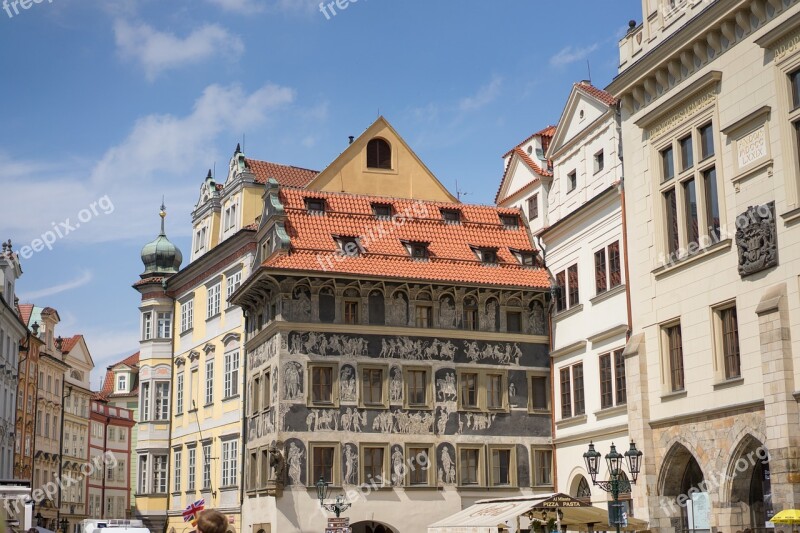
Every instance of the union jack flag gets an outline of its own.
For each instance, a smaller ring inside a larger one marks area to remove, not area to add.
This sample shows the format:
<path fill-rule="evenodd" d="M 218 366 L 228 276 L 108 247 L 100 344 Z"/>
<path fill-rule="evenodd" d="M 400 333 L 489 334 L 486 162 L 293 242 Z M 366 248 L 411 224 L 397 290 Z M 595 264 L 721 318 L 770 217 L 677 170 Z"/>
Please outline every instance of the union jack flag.
<path fill-rule="evenodd" d="M 186 507 L 182 514 L 184 521 L 187 522 L 191 520 L 196 520 L 197 514 L 204 510 L 205 501 L 204 499 L 200 499 Z"/>

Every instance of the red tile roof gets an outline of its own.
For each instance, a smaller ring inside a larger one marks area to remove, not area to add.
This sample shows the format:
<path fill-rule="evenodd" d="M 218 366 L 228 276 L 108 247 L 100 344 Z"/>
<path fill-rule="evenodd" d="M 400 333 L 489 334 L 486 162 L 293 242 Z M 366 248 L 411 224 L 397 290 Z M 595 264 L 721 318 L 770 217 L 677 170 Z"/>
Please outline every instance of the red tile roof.
<path fill-rule="evenodd" d="M 546 152 L 550 142 L 555 133 L 557 125 L 550 125 L 545 128 L 531 135 L 502 156 L 504 158 L 510 155 L 516 149 L 520 148 L 537 136 L 542 136 L 543 151 Z"/>
<path fill-rule="evenodd" d="M 266 183 L 269 178 L 273 178 L 280 184 L 284 186 L 299 187 L 304 187 L 310 183 L 320 172 L 298 167 L 251 159 L 246 159 L 246 164 L 256 177 L 256 181 L 260 183 Z"/>
<path fill-rule="evenodd" d="M 287 215 L 286 230 L 292 242 L 289 254 L 276 254 L 266 260 L 261 266 L 271 269 L 345 273 L 369 276 L 386 276 L 394 278 L 545 288 L 550 286 L 546 270 L 521 266 L 510 250 L 535 251 L 523 223 L 517 229 L 505 229 L 499 215 L 521 215 L 520 210 L 455 203 L 431 202 L 282 188 L 280 195 Z M 359 256 L 343 257 L 334 236 L 358 237 L 365 251 Z M 428 243 L 429 260 L 423 261 L 412 259 L 402 241 Z M 471 247 L 497 249 L 498 264 L 489 266 L 478 261 Z M 393 205 L 394 220 L 383 220 L 373 216 L 372 202 Z M 325 199 L 325 214 L 309 214 L 303 200 L 308 197 Z M 451 209 L 461 211 L 461 224 L 444 223 L 439 209 Z"/>
<path fill-rule="evenodd" d="M 594 86 L 587 82 L 580 82 L 575 84 L 576 87 L 584 91 L 589 95 L 609 106 L 614 106 L 618 103 L 618 99 L 611 94 Z"/>
<path fill-rule="evenodd" d="M 65 354 L 69 353 L 75 346 L 83 336 L 80 334 L 68 338 L 64 338 L 62 344 L 61 348 L 61 352 Z"/>
<path fill-rule="evenodd" d="M 110 369 L 122 364 L 137 370 L 138 367 L 140 352 L 136 352 L 136 353 L 110 366 L 105 375 L 101 390 L 94 394 L 94 399 L 100 400 L 106 400 L 113 395 L 114 387 L 114 372 Z M 133 387 L 129 393 L 124 394 L 125 396 L 137 394 L 138 392 L 138 380 L 134 377 L 132 380 Z"/>
<path fill-rule="evenodd" d="M 22 322 L 27 326 L 29 326 L 29 322 L 34 308 L 34 304 L 19 304 L 17 307 L 18 314 Z"/>

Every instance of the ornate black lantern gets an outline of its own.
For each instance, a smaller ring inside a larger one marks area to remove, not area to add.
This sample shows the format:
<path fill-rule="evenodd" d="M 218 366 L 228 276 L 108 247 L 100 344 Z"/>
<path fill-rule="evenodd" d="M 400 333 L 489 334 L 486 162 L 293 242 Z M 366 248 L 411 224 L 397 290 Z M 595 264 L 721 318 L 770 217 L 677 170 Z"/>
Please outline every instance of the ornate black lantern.
<path fill-rule="evenodd" d="M 594 444 L 591 441 L 590 443 L 588 451 L 583 454 L 587 470 L 592 478 L 593 483 L 595 483 L 598 472 L 599 465 L 599 461 L 601 454 L 595 450 Z"/>

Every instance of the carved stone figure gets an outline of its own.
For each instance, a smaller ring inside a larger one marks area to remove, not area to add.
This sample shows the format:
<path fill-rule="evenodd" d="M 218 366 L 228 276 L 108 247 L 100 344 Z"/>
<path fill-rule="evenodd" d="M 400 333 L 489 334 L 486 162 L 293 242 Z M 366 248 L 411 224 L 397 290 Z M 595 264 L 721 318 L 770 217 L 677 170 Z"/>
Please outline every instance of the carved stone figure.
<path fill-rule="evenodd" d="M 398 403 L 402 402 L 403 395 L 402 376 L 402 370 L 398 367 L 393 367 L 391 372 L 390 393 L 390 403 Z"/>
<path fill-rule="evenodd" d="M 448 444 L 441 447 L 440 458 L 441 471 L 440 480 L 443 484 L 451 485 L 455 484 L 455 465 L 451 455 Z"/>
<path fill-rule="evenodd" d="M 497 301 L 492 300 L 487 303 L 485 308 L 485 312 L 482 313 L 483 317 L 483 323 L 485 324 L 485 328 L 489 331 L 495 331 L 496 329 Z"/>
<path fill-rule="evenodd" d="M 292 304 L 293 313 L 292 314 L 292 319 L 297 322 L 311 322 L 311 301 L 307 289 L 303 288 L 297 288 L 294 293 L 294 298 Z"/>
<path fill-rule="evenodd" d="M 444 296 L 440 301 L 440 326 L 444 328 L 451 328 L 455 327 L 456 317 L 456 310 L 451 297 L 449 296 Z"/>
<path fill-rule="evenodd" d="M 546 335 L 545 324 L 545 318 L 544 307 L 542 303 L 538 301 L 534 301 L 532 304 L 529 319 L 529 325 L 530 333 L 534 335 Z"/>
<path fill-rule="evenodd" d="M 348 365 L 344 365 L 341 369 L 340 374 L 340 399 L 343 401 L 356 401 L 356 389 L 355 372 L 352 366 Z"/>
<path fill-rule="evenodd" d="M 436 388 L 437 386 L 437 399 L 441 401 L 452 401 L 457 399 L 456 379 L 454 373 L 451 372 L 444 375 L 446 376 L 441 379 L 437 379 Z"/>
<path fill-rule="evenodd" d="M 302 485 L 302 463 L 304 452 L 293 442 L 291 442 L 287 460 L 289 467 L 289 476 L 292 485 L 296 485 L 298 486 Z"/>
<path fill-rule="evenodd" d="M 289 400 L 296 400 L 300 398 L 303 391 L 302 376 L 302 368 L 300 364 L 296 362 L 290 361 L 285 364 L 283 372 L 284 378 L 284 399 Z"/>
<path fill-rule="evenodd" d="M 285 470 L 286 462 L 282 452 L 274 445 L 269 447 L 268 451 L 269 455 L 269 464 L 272 474 L 270 478 L 280 484 L 283 484 L 283 479 Z"/>
<path fill-rule="evenodd" d="M 404 481 L 405 466 L 402 452 L 400 447 L 398 446 L 393 448 L 391 460 L 392 460 L 392 469 L 391 480 L 393 486 L 401 486 Z"/>
<path fill-rule="evenodd" d="M 402 293 L 395 293 L 389 301 L 387 312 L 388 321 L 390 325 L 402 326 L 407 324 L 408 320 L 408 306 L 407 301 Z"/>
<path fill-rule="evenodd" d="M 343 479 L 345 485 L 354 485 L 356 481 L 355 478 L 358 467 L 358 453 L 353 450 L 353 446 L 348 443 L 345 447 L 344 457 L 345 461 L 345 471 Z"/>
<path fill-rule="evenodd" d="M 737 217 L 736 222 L 736 242 L 738 249 L 738 272 L 742 278 L 778 265 L 776 220 L 774 214 L 774 201 L 770 203 L 752 207 Z"/>

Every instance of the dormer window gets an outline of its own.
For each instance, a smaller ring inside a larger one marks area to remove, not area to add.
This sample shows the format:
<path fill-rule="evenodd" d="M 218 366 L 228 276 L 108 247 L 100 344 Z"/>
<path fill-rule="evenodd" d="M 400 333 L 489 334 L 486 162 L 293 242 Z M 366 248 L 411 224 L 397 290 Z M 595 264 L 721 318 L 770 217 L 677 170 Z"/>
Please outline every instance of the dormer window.
<path fill-rule="evenodd" d="M 392 205 L 384 203 L 373 203 L 372 206 L 373 212 L 376 218 L 386 220 L 391 219 L 392 213 Z"/>
<path fill-rule="evenodd" d="M 536 151 L 536 155 L 538 159 L 544 161 L 545 159 L 545 157 L 544 152 L 542 148 L 537 148 Z"/>
<path fill-rule="evenodd" d="M 516 215 L 500 215 L 500 219 L 505 229 L 515 230 L 519 229 L 519 217 Z"/>
<path fill-rule="evenodd" d="M 364 251 L 357 237 L 343 236 L 335 237 L 341 254 L 347 257 L 354 257 L 362 255 Z"/>
<path fill-rule="evenodd" d="M 116 387 L 116 392 L 128 392 L 128 375 L 123 373 L 117 374 Z"/>
<path fill-rule="evenodd" d="M 481 262 L 485 264 L 492 265 L 498 264 L 498 259 L 497 248 L 485 248 L 473 247 L 473 251 Z"/>
<path fill-rule="evenodd" d="M 540 266 L 539 263 L 536 252 L 532 251 L 521 250 L 511 249 L 511 251 L 517 259 L 521 266 L 530 267 L 535 267 Z"/>
<path fill-rule="evenodd" d="M 459 224 L 461 220 L 461 214 L 459 210 L 455 209 L 441 209 L 440 211 L 443 219 L 445 223 L 452 224 Z"/>
<path fill-rule="evenodd" d="M 429 243 L 425 242 L 407 241 L 402 241 L 407 250 L 411 258 L 417 260 L 421 261 L 425 261 L 429 259 Z"/>
<path fill-rule="evenodd" d="M 392 168 L 391 159 L 391 148 L 388 142 L 383 139 L 377 138 L 369 141 L 367 148 L 367 168 L 378 169 L 385 169 L 389 170 Z"/>
<path fill-rule="evenodd" d="M 318 198 L 305 198 L 304 200 L 306 208 L 309 214 L 325 214 L 325 203 L 324 199 Z"/>

